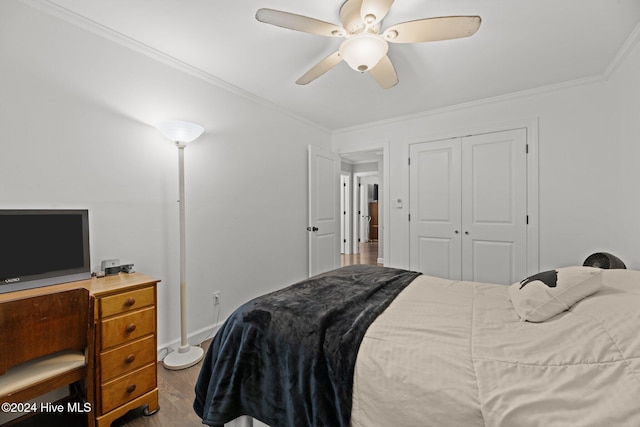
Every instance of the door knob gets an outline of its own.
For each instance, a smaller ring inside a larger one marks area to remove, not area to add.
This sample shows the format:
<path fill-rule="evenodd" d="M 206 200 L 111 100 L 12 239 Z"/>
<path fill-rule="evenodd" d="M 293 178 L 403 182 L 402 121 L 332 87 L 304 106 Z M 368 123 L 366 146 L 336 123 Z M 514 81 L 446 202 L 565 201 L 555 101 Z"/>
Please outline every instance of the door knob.
<path fill-rule="evenodd" d="M 307 227 L 307 230 L 310 232 L 314 232 L 319 230 L 319 228 L 314 226 L 315 227 Z"/>

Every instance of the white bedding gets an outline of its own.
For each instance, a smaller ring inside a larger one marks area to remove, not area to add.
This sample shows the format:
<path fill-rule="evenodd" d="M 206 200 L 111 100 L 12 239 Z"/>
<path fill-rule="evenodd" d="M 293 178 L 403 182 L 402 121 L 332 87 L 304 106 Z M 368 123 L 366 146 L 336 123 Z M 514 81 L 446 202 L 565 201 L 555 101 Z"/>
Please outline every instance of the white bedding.
<path fill-rule="evenodd" d="M 452 281 L 426 276 L 418 277 L 369 328 L 360 347 L 355 369 L 351 426 L 357 427 L 489 426 L 493 427 L 536 426 L 552 427 L 611 426 L 640 427 L 640 272 L 629 270 L 606 270 L 603 274 L 603 287 L 594 294 L 575 304 L 570 310 L 541 323 L 521 322 L 508 297 L 508 286 Z"/>

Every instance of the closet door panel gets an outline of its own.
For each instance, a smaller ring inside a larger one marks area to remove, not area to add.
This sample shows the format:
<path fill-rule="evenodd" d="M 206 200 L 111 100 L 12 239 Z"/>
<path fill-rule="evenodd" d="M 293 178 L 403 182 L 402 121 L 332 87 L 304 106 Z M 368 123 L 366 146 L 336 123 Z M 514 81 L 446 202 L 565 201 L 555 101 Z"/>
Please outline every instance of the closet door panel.
<path fill-rule="evenodd" d="M 419 264 L 411 269 L 416 271 L 420 271 L 428 275 L 453 279 L 460 279 L 460 266 L 457 262 L 458 257 L 455 251 L 459 251 L 459 246 L 454 239 L 449 238 L 423 237 L 418 238 L 418 250 L 419 256 L 417 261 Z"/>
<path fill-rule="evenodd" d="M 453 279 L 461 279 L 461 236 L 460 232 L 461 218 L 460 150 L 460 138 L 412 145 L 410 149 L 411 162 L 410 169 L 410 268 L 431 275 Z"/>
<path fill-rule="evenodd" d="M 462 226 L 463 233 L 462 254 L 462 275 L 464 280 L 509 284 L 526 275 L 526 207 L 527 193 L 526 170 L 526 129 L 513 130 L 466 137 L 462 139 Z"/>
<path fill-rule="evenodd" d="M 480 282 L 510 284 L 514 282 L 514 269 L 516 264 L 515 259 L 515 246 L 513 242 L 504 241 L 469 239 L 473 246 L 472 251 L 473 258 L 470 264 L 472 280 Z M 487 268 L 487 266 L 492 266 L 495 268 Z"/>

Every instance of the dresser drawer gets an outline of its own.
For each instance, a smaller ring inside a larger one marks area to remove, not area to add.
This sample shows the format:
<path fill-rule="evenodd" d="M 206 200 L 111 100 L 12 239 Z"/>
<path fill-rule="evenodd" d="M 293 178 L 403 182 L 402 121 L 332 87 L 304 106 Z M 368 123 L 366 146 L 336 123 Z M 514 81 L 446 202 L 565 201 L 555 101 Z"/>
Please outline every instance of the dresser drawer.
<path fill-rule="evenodd" d="M 109 348 L 143 336 L 155 332 L 155 307 L 152 306 L 138 311 L 108 319 L 101 322 L 101 347 L 104 351 Z"/>
<path fill-rule="evenodd" d="M 101 385 L 101 411 L 105 413 L 149 391 L 153 390 L 156 386 L 156 364 L 153 363 L 135 371 L 126 376 Z"/>
<path fill-rule="evenodd" d="M 144 307 L 154 305 L 155 301 L 155 294 L 153 286 L 145 288 L 106 297 L 100 298 L 100 317 L 104 318 L 113 315 L 124 313 Z"/>
<path fill-rule="evenodd" d="M 131 343 L 121 347 L 117 347 L 111 350 L 105 352 L 100 355 L 101 381 L 105 382 L 124 374 L 156 361 L 155 336 L 148 336 L 140 340 L 137 340 Z"/>

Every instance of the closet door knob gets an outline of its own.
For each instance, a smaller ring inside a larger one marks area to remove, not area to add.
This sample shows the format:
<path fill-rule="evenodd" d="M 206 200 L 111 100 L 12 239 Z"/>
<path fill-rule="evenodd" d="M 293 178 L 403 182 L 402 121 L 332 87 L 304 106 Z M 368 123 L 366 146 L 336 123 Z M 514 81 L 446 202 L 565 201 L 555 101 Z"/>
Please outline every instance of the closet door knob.
<path fill-rule="evenodd" d="M 469 232 L 467 231 L 465 231 L 465 235 L 469 235 Z"/>
<path fill-rule="evenodd" d="M 457 230 L 455 230 L 455 234 L 459 234 L 459 231 Z"/>

